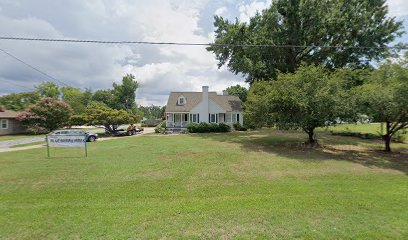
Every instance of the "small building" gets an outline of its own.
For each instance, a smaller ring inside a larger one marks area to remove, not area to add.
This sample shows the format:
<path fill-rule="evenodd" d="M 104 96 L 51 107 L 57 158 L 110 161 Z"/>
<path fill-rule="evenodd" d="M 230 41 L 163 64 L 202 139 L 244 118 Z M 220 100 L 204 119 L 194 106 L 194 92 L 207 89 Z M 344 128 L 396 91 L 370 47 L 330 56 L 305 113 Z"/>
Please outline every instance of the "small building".
<path fill-rule="evenodd" d="M 17 118 L 20 113 L 15 111 L 7 110 L 0 108 L 0 135 L 6 135 L 17 134 L 26 133 L 28 132 L 26 128 L 22 126 L 21 122 L 17 120 Z"/>
<path fill-rule="evenodd" d="M 224 92 L 223 95 L 219 95 L 215 92 L 208 92 L 209 86 L 202 86 L 202 92 L 171 92 L 166 107 L 166 126 L 171 129 L 177 129 L 186 128 L 189 123 L 199 123 L 203 122 L 208 123 L 224 123 L 231 126 L 235 123 L 243 124 L 243 109 L 241 100 L 236 96 L 230 96 Z"/>

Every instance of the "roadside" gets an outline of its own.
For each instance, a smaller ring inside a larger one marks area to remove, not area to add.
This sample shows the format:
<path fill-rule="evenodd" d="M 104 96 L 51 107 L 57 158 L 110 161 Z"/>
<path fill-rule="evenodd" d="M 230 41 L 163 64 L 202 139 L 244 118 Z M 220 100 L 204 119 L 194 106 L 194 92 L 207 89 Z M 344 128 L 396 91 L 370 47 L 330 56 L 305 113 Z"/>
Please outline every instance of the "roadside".
<path fill-rule="evenodd" d="M 20 139 L 4 141 L 0 141 L 0 152 L 5 152 L 16 151 L 32 149 L 44 147 L 47 145 L 43 144 L 31 145 L 29 144 L 35 144 L 36 142 L 45 142 L 45 137 L 43 136 L 41 137 L 36 137 Z M 130 136 L 122 136 L 127 138 L 130 137 L 135 137 L 151 133 L 154 133 L 154 128 L 152 127 L 146 127 L 143 132 L 140 133 L 136 135 Z M 100 138 L 96 141 L 104 141 L 109 140 L 120 139 L 123 137 L 106 137 L 104 138 Z M 29 145 L 27 146 L 15 147 L 19 145 Z"/>

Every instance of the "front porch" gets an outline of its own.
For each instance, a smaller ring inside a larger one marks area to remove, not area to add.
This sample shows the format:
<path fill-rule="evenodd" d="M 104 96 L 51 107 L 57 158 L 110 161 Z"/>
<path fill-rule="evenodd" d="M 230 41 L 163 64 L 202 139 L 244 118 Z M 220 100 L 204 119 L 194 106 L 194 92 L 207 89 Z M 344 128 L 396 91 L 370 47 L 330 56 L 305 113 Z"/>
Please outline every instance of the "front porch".
<path fill-rule="evenodd" d="M 224 123 L 231 126 L 235 123 L 242 121 L 242 115 L 239 113 L 233 113 L 229 112 L 227 113 L 211 113 L 207 116 L 203 116 L 197 113 L 166 113 L 166 120 L 167 128 L 174 129 L 182 129 L 187 127 L 189 123 L 198 123 L 203 122 L 220 124 L 218 123 Z"/>

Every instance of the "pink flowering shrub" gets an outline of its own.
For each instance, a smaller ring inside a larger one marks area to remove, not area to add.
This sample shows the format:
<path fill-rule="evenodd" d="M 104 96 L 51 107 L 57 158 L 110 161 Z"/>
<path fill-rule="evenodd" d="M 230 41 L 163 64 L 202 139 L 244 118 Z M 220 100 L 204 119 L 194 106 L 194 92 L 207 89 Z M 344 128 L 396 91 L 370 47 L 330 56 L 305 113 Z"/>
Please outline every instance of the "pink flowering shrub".
<path fill-rule="evenodd" d="M 26 127 L 32 130 L 37 131 L 40 129 L 44 129 L 48 131 L 52 131 L 59 128 L 64 127 L 69 121 L 69 119 L 72 114 L 72 108 L 68 104 L 63 101 L 57 100 L 53 98 L 48 97 L 44 97 L 35 104 L 29 107 L 26 111 L 19 115 L 17 119 L 23 123 Z"/>

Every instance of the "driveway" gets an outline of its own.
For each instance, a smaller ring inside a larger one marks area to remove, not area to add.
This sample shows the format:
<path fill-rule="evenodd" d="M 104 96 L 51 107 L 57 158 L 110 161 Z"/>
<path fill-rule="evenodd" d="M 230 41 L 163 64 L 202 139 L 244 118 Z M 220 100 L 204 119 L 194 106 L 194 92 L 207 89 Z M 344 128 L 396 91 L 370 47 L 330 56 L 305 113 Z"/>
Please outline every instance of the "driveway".
<path fill-rule="evenodd" d="M 45 137 L 43 136 L 41 137 L 34 137 L 19 139 L 14 140 L 0 141 L 0 149 L 4 149 L 5 148 L 7 149 L 13 146 L 24 144 L 28 144 L 30 143 L 43 141 L 45 144 Z"/>

